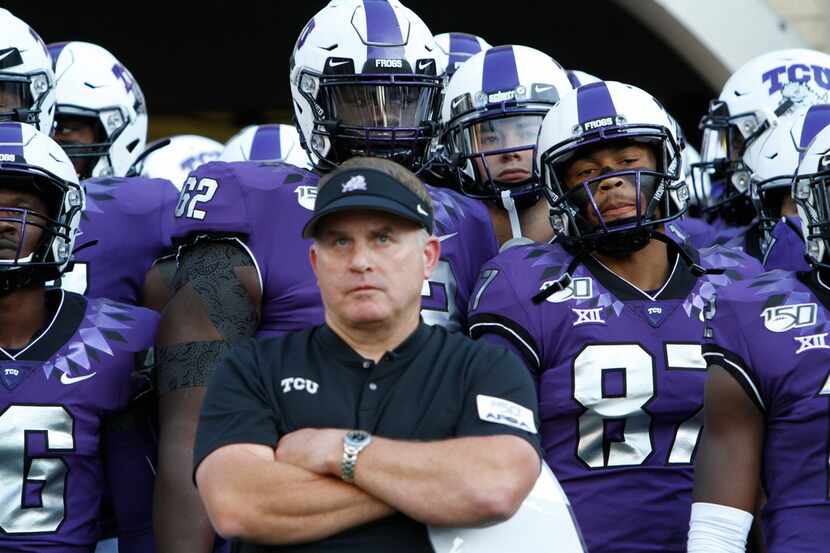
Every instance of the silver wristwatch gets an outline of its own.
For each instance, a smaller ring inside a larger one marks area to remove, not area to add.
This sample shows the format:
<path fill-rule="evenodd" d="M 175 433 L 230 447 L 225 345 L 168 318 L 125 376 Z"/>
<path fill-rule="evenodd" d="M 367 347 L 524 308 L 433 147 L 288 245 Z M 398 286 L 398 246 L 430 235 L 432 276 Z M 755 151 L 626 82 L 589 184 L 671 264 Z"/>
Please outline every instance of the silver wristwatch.
<path fill-rule="evenodd" d="M 341 478 L 346 482 L 353 484 L 358 454 L 370 444 L 372 440 L 371 434 L 365 431 L 359 430 L 352 430 L 345 434 L 343 442 L 343 454 L 341 464 Z"/>

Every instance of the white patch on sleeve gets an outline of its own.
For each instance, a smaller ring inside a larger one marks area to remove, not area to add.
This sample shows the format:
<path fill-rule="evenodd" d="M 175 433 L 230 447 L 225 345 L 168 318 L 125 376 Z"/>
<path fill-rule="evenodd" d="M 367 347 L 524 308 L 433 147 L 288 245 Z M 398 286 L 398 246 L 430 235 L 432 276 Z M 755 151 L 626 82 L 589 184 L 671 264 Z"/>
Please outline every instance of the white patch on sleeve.
<path fill-rule="evenodd" d="M 481 420 L 513 427 L 533 434 L 537 434 L 537 431 L 532 410 L 510 401 L 487 395 L 479 394 L 477 397 L 477 404 L 478 414 Z"/>

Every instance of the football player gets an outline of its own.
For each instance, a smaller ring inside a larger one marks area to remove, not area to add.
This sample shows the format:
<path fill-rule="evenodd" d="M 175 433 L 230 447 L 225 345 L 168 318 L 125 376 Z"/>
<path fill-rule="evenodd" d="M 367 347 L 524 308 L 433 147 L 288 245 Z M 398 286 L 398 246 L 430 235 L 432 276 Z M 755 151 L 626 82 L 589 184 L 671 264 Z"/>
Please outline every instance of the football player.
<path fill-rule="evenodd" d="M 533 169 L 533 154 L 540 125 L 545 114 L 571 86 L 566 72 L 553 58 L 537 50 L 519 45 L 507 45 L 488 49 L 469 58 L 453 75 L 446 87 L 441 112 L 442 135 L 441 143 L 455 187 L 468 196 L 485 201 L 492 220 L 498 241 L 502 245 L 513 239 L 527 239 L 538 242 L 546 242 L 554 236 L 548 216 L 549 207 L 542 194 L 537 175 Z"/>
<path fill-rule="evenodd" d="M 703 140 L 701 151 L 702 162 L 693 165 L 694 179 L 702 184 L 693 190 L 707 194 L 698 203 L 703 209 L 705 218 L 719 231 L 716 242 L 722 244 L 736 237 L 745 237 L 749 234 L 758 239 L 758 232 L 747 233 L 748 226 L 755 223 L 758 215 L 751 199 L 750 184 L 753 167 L 747 164 L 747 148 L 779 124 L 780 119 L 790 117 L 797 111 L 804 110 L 811 105 L 830 101 L 830 80 L 826 77 L 830 67 L 830 55 L 818 51 L 802 49 L 791 49 L 766 53 L 751 60 L 738 69 L 725 84 L 718 99 L 711 101 L 708 113 L 702 118 Z M 760 252 L 760 247 L 745 244 L 744 251 Z M 708 177 L 711 186 L 701 186 Z"/>
<path fill-rule="evenodd" d="M 804 254 L 804 241 L 796 208 L 790 195 L 791 183 L 801 158 L 814 137 L 830 122 L 830 112 L 826 104 L 816 104 L 780 120 L 777 126 L 747 147 L 745 158 L 747 167 L 751 167 L 750 186 L 750 196 L 761 216 L 746 229 L 745 234 L 726 242 L 725 246 L 741 248 L 754 257 L 761 259 L 766 270 L 781 269 L 795 271 L 808 271 L 810 267 Z"/>
<path fill-rule="evenodd" d="M 830 129 L 826 127 L 814 139 L 804 155 L 791 189 L 806 240 L 806 252 L 813 270 L 806 272 L 774 270 L 721 290 L 705 309 L 707 325 L 704 353 L 709 372 L 705 392 L 705 435 L 696 464 L 694 504 L 691 511 L 688 552 L 742 551 L 759 498 L 761 485 L 767 498 L 762 517 L 764 534 L 769 553 L 824 551 L 830 539 L 830 488 L 828 484 L 828 452 L 830 379 L 827 330 L 830 319 L 830 284 L 828 257 L 830 207 Z"/>
<path fill-rule="evenodd" d="M 265 125 L 251 125 L 241 130 L 226 143 L 219 160 L 224 161 L 282 161 L 299 167 L 308 169 L 312 168 L 309 158 L 301 144 L 299 134 L 293 125 L 277 124 L 267 124 Z"/>
<path fill-rule="evenodd" d="M 50 44 L 49 51 L 53 58 L 57 83 L 56 125 L 53 136 L 74 162 L 86 191 L 87 207 L 82 217 L 78 250 L 72 270 L 64 275 L 61 284 L 64 288 L 93 297 L 103 297 L 136 305 L 140 304 L 144 295 L 145 275 L 155 261 L 171 248 L 171 212 L 177 200 L 177 190 L 169 181 L 161 179 L 124 178 L 144 149 L 147 131 L 146 103 L 139 85 L 128 70 L 110 53 L 100 46 L 83 42 Z"/>
<path fill-rule="evenodd" d="M 85 198 L 71 161 L 54 141 L 27 124 L 0 122 L 0 319 L 0 432 L 4 462 L 0 463 L 0 530 L 0 550 L 12 552 L 22 551 L 89 552 L 99 538 L 99 511 L 104 490 L 112 489 L 117 515 L 129 515 L 135 497 L 116 492 L 123 475 L 113 461 L 118 455 L 119 439 L 109 440 L 107 417 L 124 409 L 136 394 L 145 391 L 146 378 L 135 364 L 152 345 L 159 317 L 154 311 L 101 299 L 89 299 L 74 293 L 44 286 L 68 266 Z M 132 521 L 116 517 L 124 551 L 135 551 Z"/>
<path fill-rule="evenodd" d="M 435 41 L 443 58 L 443 65 L 447 79 L 451 78 L 457 69 L 467 61 L 473 55 L 491 48 L 491 46 L 487 41 L 480 37 L 472 34 L 460 32 L 449 32 L 435 35 Z"/>
<path fill-rule="evenodd" d="M 590 551 L 617 552 L 644 551 L 685 552 L 685 535 L 691 502 L 692 466 L 700 432 L 705 366 L 701 353 L 703 298 L 715 289 L 762 270 L 758 262 L 742 253 L 718 247 L 697 252 L 664 235 L 663 225 L 684 213 L 689 192 L 680 174 L 681 154 L 671 119 L 656 99 L 636 87 L 616 82 L 595 82 L 563 96 L 542 121 L 536 157 L 551 205 L 552 222 L 559 235 L 553 243 L 511 247 L 485 265 L 470 304 L 470 334 L 508 347 L 522 357 L 538 381 L 542 440 L 545 458 L 567 493 Z"/>
<path fill-rule="evenodd" d="M 172 183 L 179 191 L 191 171 L 205 163 L 219 159 L 224 148 L 220 142 L 204 136 L 190 134 L 171 136 L 157 140 L 149 144 L 134 163 L 128 175 L 137 175 L 150 179 L 164 179 Z"/>
<path fill-rule="evenodd" d="M 167 304 L 158 341 L 157 358 L 159 371 L 161 439 L 157 487 L 156 534 L 161 551 L 207 551 L 214 535 L 192 482 L 190 467 L 196 423 L 207 380 L 217 359 L 237 339 L 255 334 L 270 335 L 296 330 L 322 322 L 322 304 L 307 257 L 309 242 L 301 239 L 301 231 L 312 212 L 319 175 L 355 156 L 385 157 L 417 171 L 424 163 L 437 126 L 443 67 L 433 36 L 418 16 L 395 0 L 349 0 L 332 2 L 312 18 L 300 34 L 290 60 L 290 85 L 300 138 L 315 169 L 311 171 L 288 164 L 276 162 L 207 163 L 194 171 L 184 184 L 176 210 L 176 237 L 183 242 L 174 284 L 177 293 Z M 436 270 L 423 287 L 423 320 L 459 330 L 466 324 L 465 307 L 481 265 L 498 251 L 488 212 L 481 203 L 450 190 L 429 188 L 436 212 L 436 234 L 442 242 L 442 256 Z"/>
<path fill-rule="evenodd" d="M 143 305 L 160 310 L 169 294 L 169 283 L 175 263 L 153 264 L 171 249 L 172 214 L 177 198 L 177 189 L 167 180 L 125 176 L 144 149 L 148 124 L 145 99 L 139 85 L 125 66 L 103 47 L 84 42 L 64 42 L 50 45 L 49 51 L 53 58 L 57 82 L 54 136 L 73 162 L 86 194 L 86 208 L 82 213 L 75 257 L 70 269 L 62 275 L 60 283 L 62 288 L 94 298 L 105 298 L 133 305 Z M 157 451 L 156 407 L 154 394 L 146 394 L 140 402 L 134 402 L 129 411 L 111 422 L 110 440 L 117 444 L 109 458 L 125 475 L 118 483 L 133 499 L 128 512 L 114 515 L 130 520 L 133 545 L 121 543 L 121 551 L 153 551 L 152 507 Z M 110 527 L 106 502 L 103 523 Z"/>

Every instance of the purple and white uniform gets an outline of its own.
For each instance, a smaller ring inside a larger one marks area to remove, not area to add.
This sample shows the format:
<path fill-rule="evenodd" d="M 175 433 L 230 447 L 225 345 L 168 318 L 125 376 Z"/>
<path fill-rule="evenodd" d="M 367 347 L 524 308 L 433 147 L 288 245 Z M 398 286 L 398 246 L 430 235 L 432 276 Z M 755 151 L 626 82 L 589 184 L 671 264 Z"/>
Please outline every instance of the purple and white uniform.
<path fill-rule="evenodd" d="M 139 305 L 145 274 L 157 259 L 171 250 L 172 213 L 178 196 L 176 188 L 166 179 L 124 178 L 93 178 L 81 182 L 86 191 L 87 206 L 81 218 L 80 231 L 75 243 L 78 252 L 74 257 L 74 265 L 71 271 L 64 274 L 61 280 L 62 288 L 94 298 L 102 297 L 134 305 Z"/>
<path fill-rule="evenodd" d="M 696 249 L 701 249 L 709 247 L 715 243 L 716 232 L 713 227 L 701 219 L 692 217 L 685 217 L 685 218 L 674 220 L 665 224 L 665 233 L 680 244 L 687 244 Z"/>
<path fill-rule="evenodd" d="M 0 350 L 0 468 L 0 550 L 19 552 L 87 553 L 93 549 L 100 533 L 99 516 L 102 494 L 108 480 L 116 476 L 108 474 L 102 455 L 102 423 L 105 417 L 122 409 L 145 384 L 134 366 L 137 355 L 152 346 L 158 322 L 158 314 L 149 310 L 101 299 L 88 299 L 73 293 L 57 290 L 48 293 L 57 306 L 54 317 L 44 331 L 24 349 L 15 352 Z M 114 499 L 117 504 L 135 499 L 115 494 Z"/>
<path fill-rule="evenodd" d="M 668 281 L 660 290 L 642 291 L 616 275 L 591 255 L 575 268 L 571 285 L 537 304 L 530 299 L 561 276 L 574 258 L 560 244 L 526 245 L 506 250 L 485 265 L 470 304 L 470 334 L 507 347 L 519 355 L 538 380 L 542 442 L 546 460 L 567 493 L 590 551 L 612 552 L 685 552 L 693 481 L 693 462 L 701 428 L 705 363 L 701 355 L 703 300 L 719 288 L 761 271 L 760 263 L 742 253 L 719 247 L 691 253 L 703 267 L 727 269 L 725 274 L 696 278 L 679 256 L 674 256 Z"/>
<path fill-rule="evenodd" d="M 173 235 L 178 238 L 201 235 L 226 236 L 244 247 L 255 261 L 263 290 L 262 317 L 258 335 L 271 336 L 303 329 L 323 322 L 323 307 L 308 257 L 309 241 L 301 238 L 303 228 L 313 211 L 319 175 L 282 162 L 212 162 L 195 169 L 182 192 Z M 433 200 L 435 217 L 435 233 L 441 241 L 442 254 L 438 266 L 422 291 L 424 321 L 456 330 L 465 328 L 467 303 L 480 267 L 499 251 L 486 206 L 450 190 L 428 187 Z"/>
<path fill-rule="evenodd" d="M 718 292 L 713 308 L 708 310 L 707 323 L 711 333 L 704 344 L 704 356 L 709 364 L 717 364 L 733 375 L 762 413 L 765 423 L 762 479 L 767 499 L 763 512 L 763 528 L 769 553 L 801 553 L 826 551 L 830 538 L 830 475 L 827 468 L 830 451 L 830 347 L 826 342 L 830 327 L 830 290 L 814 273 L 799 273 L 776 270 L 759 275 Z"/>
<path fill-rule="evenodd" d="M 771 240 L 765 255 L 762 251 L 760 243 L 762 238 L 760 223 L 756 221 L 748 227 L 743 227 L 740 231 L 722 244 L 726 247 L 741 250 L 762 262 L 767 271 L 778 269 L 789 271 L 810 271 L 810 266 L 805 257 L 805 244 L 800 231 L 800 219 L 793 216 L 780 219 L 773 228 Z"/>

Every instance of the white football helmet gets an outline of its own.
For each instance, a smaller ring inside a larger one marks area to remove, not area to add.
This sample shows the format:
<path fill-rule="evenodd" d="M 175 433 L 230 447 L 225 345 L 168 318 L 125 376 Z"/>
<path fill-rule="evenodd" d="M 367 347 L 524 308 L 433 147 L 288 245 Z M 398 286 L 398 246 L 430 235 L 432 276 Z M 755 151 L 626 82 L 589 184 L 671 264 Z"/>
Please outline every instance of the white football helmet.
<path fill-rule="evenodd" d="M 568 77 L 571 84 L 574 89 L 586 84 L 589 84 L 595 82 L 599 82 L 601 79 L 589 73 L 583 71 L 577 70 L 567 70 Z"/>
<path fill-rule="evenodd" d="M 435 553 L 510 553 L 554 551 L 558 553 L 584 553 L 587 549 L 565 493 L 549 467 L 543 462 L 541 472 L 533 489 L 515 514 L 507 521 L 486 527 L 476 528 L 462 528 L 428 527 L 428 533 Z"/>
<path fill-rule="evenodd" d="M 57 97 L 56 102 L 56 127 L 60 127 L 62 118 L 74 117 L 88 118 L 95 129 L 95 141 L 90 144 L 60 142 L 71 159 L 82 158 L 92 159 L 89 168 L 79 177 L 125 176 L 144 148 L 146 141 L 148 120 L 146 103 L 141 89 L 129 71 L 107 50 L 97 45 L 84 42 L 54 43 L 48 47 L 55 67 Z"/>
<path fill-rule="evenodd" d="M 515 199 L 528 198 L 529 203 L 535 203 L 540 194 L 538 177 L 533 170 L 533 153 L 542 119 L 561 96 L 572 89 L 565 70 L 550 56 L 529 47 L 508 45 L 495 47 L 472 56 L 455 73 L 446 87 L 441 112 L 442 135 L 441 141 L 459 188 L 464 194 L 481 199 L 498 200 L 506 190 Z"/>
<path fill-rule="evenodd" d="M 767 241 L 771 238 L 772 228 L 782 215 L 781 208 L 785 196 L 791 193 L 792 181 L 798 169 L 799 163 L 813 140 L 822 130 L 830 124 L 830 104 L 816 104 L 800 110 L 797 114 L 780 120 L 778 125 L 748 146 L 744 155 L 744 162 L 751 173 L 751 196 L 761 216 L 762 227 Z"/>
<path fill-rule="evenodd" d="M 282 161 L 299 167 L 308 169 L 312 167 L 307 154 L 300 143 L 299 133 L 293 125 L 279 124 L 267 124 L 263 125 L 252 125 L 244 128 L 231 138 L 225 145 L 219 160 L 228 162 L 254 160 L 263 161 Z"/>
<path fill-rule="evenodd" d="M 290 84 L 297 125 L 303 145 L 315 166 L 321 169 L 329 169 L 351 157 L 362 155 L 389 158 L 417 171 L 424 162 L 431 140 L 436 131 L 444 67 L 440 52 L 429 29 L 417 15 L 396 0 L 333 0 L 310 20 L 299 36 L 290 60 Z"/>
<path fill-rule="evenodd" d="M 778 123 L 779 118 L 814 104 L 830 102 L 830 55 L 817 51 L 805 49 L 790 49 L 766 53 L 747 62 L 728 79 L 718 99 L 711 102 L 708 113 L 702 118 L 703 140 L 701 151 L 702 161 L 694 167 L 696 173 L 707 173 L 712 181 L 712 191 L 720 196 L 704 198 L 706 211 L 721 217 L 732 225 L 747 225 L 755 215 L 749 195 L 750 172 L 742 161 L 747 147 Z"/>
<path fill-rule="evenodd" d="M 55 100 L 55 81 L 50 57 L 45 44 L 37 33 L 28 25 L 5 9 L 0 8 L 0 88 L 0 121 L 17 121 L 34 125 L 39 130 L 48 134 L 51 130 L 53 121 Z"/>
<path fill-rule="evenodd" d="M 537 147 L 537 165 L 551 205 L 551 221 L 555 230 L 566 235 L 586 249 L 621 253 L 635 251 L 648 243 L 652 229 L 685 213 L 688 199 L 688 191 L 685 180 L 681 178 L 682 152 L 675 125 L 662 105 L 652 96 L 639 88 L 618 82 L 602 81 L 582 86 L 565 96 L 547 114 L 542 124 Z M 627 142 L 644 143 L 653 147 L 657 160 L 657 170 L 636 168 L 610 173 L 602 173 L 572 188 L 566 185 L 565 172 L 568 162 L 586 148 L 608 145 L 623 144 Z M 594 199 L 596 189 L 604 180 L 618 175 L 636 188 L 637 216 L 607 224 Z M 595 219 L 600 222 L 596 226 L 590 219 Z M 639 205 L 641 201 L 647 202 L 645 206 Z"/>
<path fill-rule="evenodd" d="M 20 248 L 24 242 L 22 235 L 14 258 L 0 260 L 0 293 L 6 293 L 34 281 L 45 282 L 57 278 L 66 268 L 71 259 L 73 248 L 85 202 L 84 191 L 80 185 L 72 163 L 57 143 L 33 126 L 16 122 L 1 122 L 0 127 L 0 188 L 19 188 L 33 192 L 42 198 L 48 209 L 48 213 L 36 213 L 30 210 L 6 206 L 0 207 L 2 214 L 1 220 L 21 225 L 23 235 L 27 226 L 35 226 L 42 229 L 44 236 L 39 246 L 31 254 L 23 256 Z"/>
<path fill-rule="evenodd" d="M 466 33 L 458 32 L 449 32 L 436 35 L 434 37 L 439 49 L 440 53 L 443 57 L 443 64 L 446 68 L 445 73 L 450 79 L 458 68 L 473 55 L 491 48 L 490 44 L 482 38 L 478 36 Z"/>
<path fill-rule="evenodd" d="M 133 168 L 132 172 L 146 178 L 156 178 L 167 179 L 180 190 L 191 171 L 205 163 L 218 160 L 222 153 L 224 146 L 218 141 L 198 135 L 177 135 L 155 141 L 148 146 Z"/>
<path fill-rule="evenodd" d="M 814 267 L 830 270 L 830 260 L 826 258 L 830 241 L 830 127 L 826 126 L 814 138 L 801 159 L 796 176 L 793 181 L 791 193 L 797 208 L 806 245 L 807 258 Z"/>

